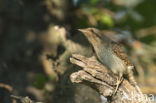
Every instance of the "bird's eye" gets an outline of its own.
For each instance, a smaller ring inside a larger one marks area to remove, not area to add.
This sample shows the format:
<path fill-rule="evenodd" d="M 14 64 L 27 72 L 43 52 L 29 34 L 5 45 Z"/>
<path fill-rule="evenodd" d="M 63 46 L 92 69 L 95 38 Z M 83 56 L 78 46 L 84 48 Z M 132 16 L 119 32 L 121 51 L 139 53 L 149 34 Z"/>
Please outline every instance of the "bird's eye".
<path fill-rule="evenodd" d="M 94 30 L 93 29 L 89 30 L 93 33 L 94 33 Z"/>

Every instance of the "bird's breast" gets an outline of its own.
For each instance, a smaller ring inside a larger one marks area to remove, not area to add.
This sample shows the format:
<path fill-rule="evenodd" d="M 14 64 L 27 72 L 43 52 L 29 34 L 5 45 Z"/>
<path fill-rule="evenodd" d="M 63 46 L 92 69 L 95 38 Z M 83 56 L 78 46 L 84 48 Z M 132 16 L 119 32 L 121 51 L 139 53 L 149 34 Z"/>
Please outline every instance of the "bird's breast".
<path fill-rule="evenodd" d="M 109 68 L 115 73 L 118 74 L 119 73 L 123 73 L 123 75 L 126 71 L 126 66 L 123 61 L 112 52 L 111 49 L 107 48 L 105 48 L 101 51 L 95 51 L 98 53 L 96 53 L 100 61 Z"/>

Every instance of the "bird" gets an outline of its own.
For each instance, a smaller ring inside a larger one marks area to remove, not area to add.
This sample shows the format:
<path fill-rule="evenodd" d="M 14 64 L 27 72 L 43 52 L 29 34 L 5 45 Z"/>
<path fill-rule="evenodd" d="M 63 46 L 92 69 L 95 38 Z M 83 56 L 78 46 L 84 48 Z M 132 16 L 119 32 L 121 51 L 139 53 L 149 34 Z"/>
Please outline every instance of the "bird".
<path fill-rule="evenodd" d="M 94 50 L 96 55 L 100 62 L 110 69 L 111 69 L 111 71 L 119 76 L 119 77 L 116 84 L 116 88 L 113 94 L 114 95 L 115 95 L 119 87 L 125 76 L 130 82 L 130 83 L 136 87 L 136 83 L 133 75 L 133 71 L 134 67 L 124 50 L 120 44 L 110 39 L 101 33 L 98 29 L 94 28 L 87 28 L 83 29 L 78 29 L 79 31 L 83 33 L 88 40 L 92 46 Z M 140 88 L 138 91 L 140 92 Z M 137 88 L 138 90 L 138 87 Z"/>

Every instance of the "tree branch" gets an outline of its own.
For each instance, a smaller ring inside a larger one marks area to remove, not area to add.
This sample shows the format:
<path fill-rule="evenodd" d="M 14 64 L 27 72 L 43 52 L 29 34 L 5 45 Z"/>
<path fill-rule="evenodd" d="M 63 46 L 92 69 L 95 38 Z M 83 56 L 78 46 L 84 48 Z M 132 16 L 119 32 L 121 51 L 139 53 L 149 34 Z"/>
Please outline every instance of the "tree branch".
<path fill-rule="evenodd" d="M 87 85 L 91 87 L 104 96 L 112 103 L 151 103 L 153 102 L 146 101 L 144 96 L 137 91 L 137 88 L 132 85 L 127 81 L 129 80 L 124 79 L 122 83 L 120 85 L 118 89 L 116 94 L 114 96 L 113 94 L 115 90 L 117 81 L 118 78 L 120 78 L 109 69 L 97 61 L 95 57 L 87 58 L 83 56 L 75 54 L 74 53 L 70 59 L 70 60 L 72 63 L 77 65 L 83 68 L 84 69 L 77 72 L 71 74 L 70 78 L 73 83 L 79 83 Z"/>

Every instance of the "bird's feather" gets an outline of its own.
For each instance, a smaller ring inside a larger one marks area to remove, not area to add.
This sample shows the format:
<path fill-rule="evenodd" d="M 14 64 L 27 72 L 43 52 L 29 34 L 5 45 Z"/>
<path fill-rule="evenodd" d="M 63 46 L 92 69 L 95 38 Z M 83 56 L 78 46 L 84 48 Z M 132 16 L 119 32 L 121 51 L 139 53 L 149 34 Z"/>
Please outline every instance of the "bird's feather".
<path fill-rule="evenodd" d="M 122 60 L 123 60 L 126 65 L 129 66 L 133 66 L 130 61 L 127 55 L 122 48 L 121 45 L 115 42 L 111 42 L 111 45 L 113 53 L 115 53 L 117 57 L 118 57 Z"/>

